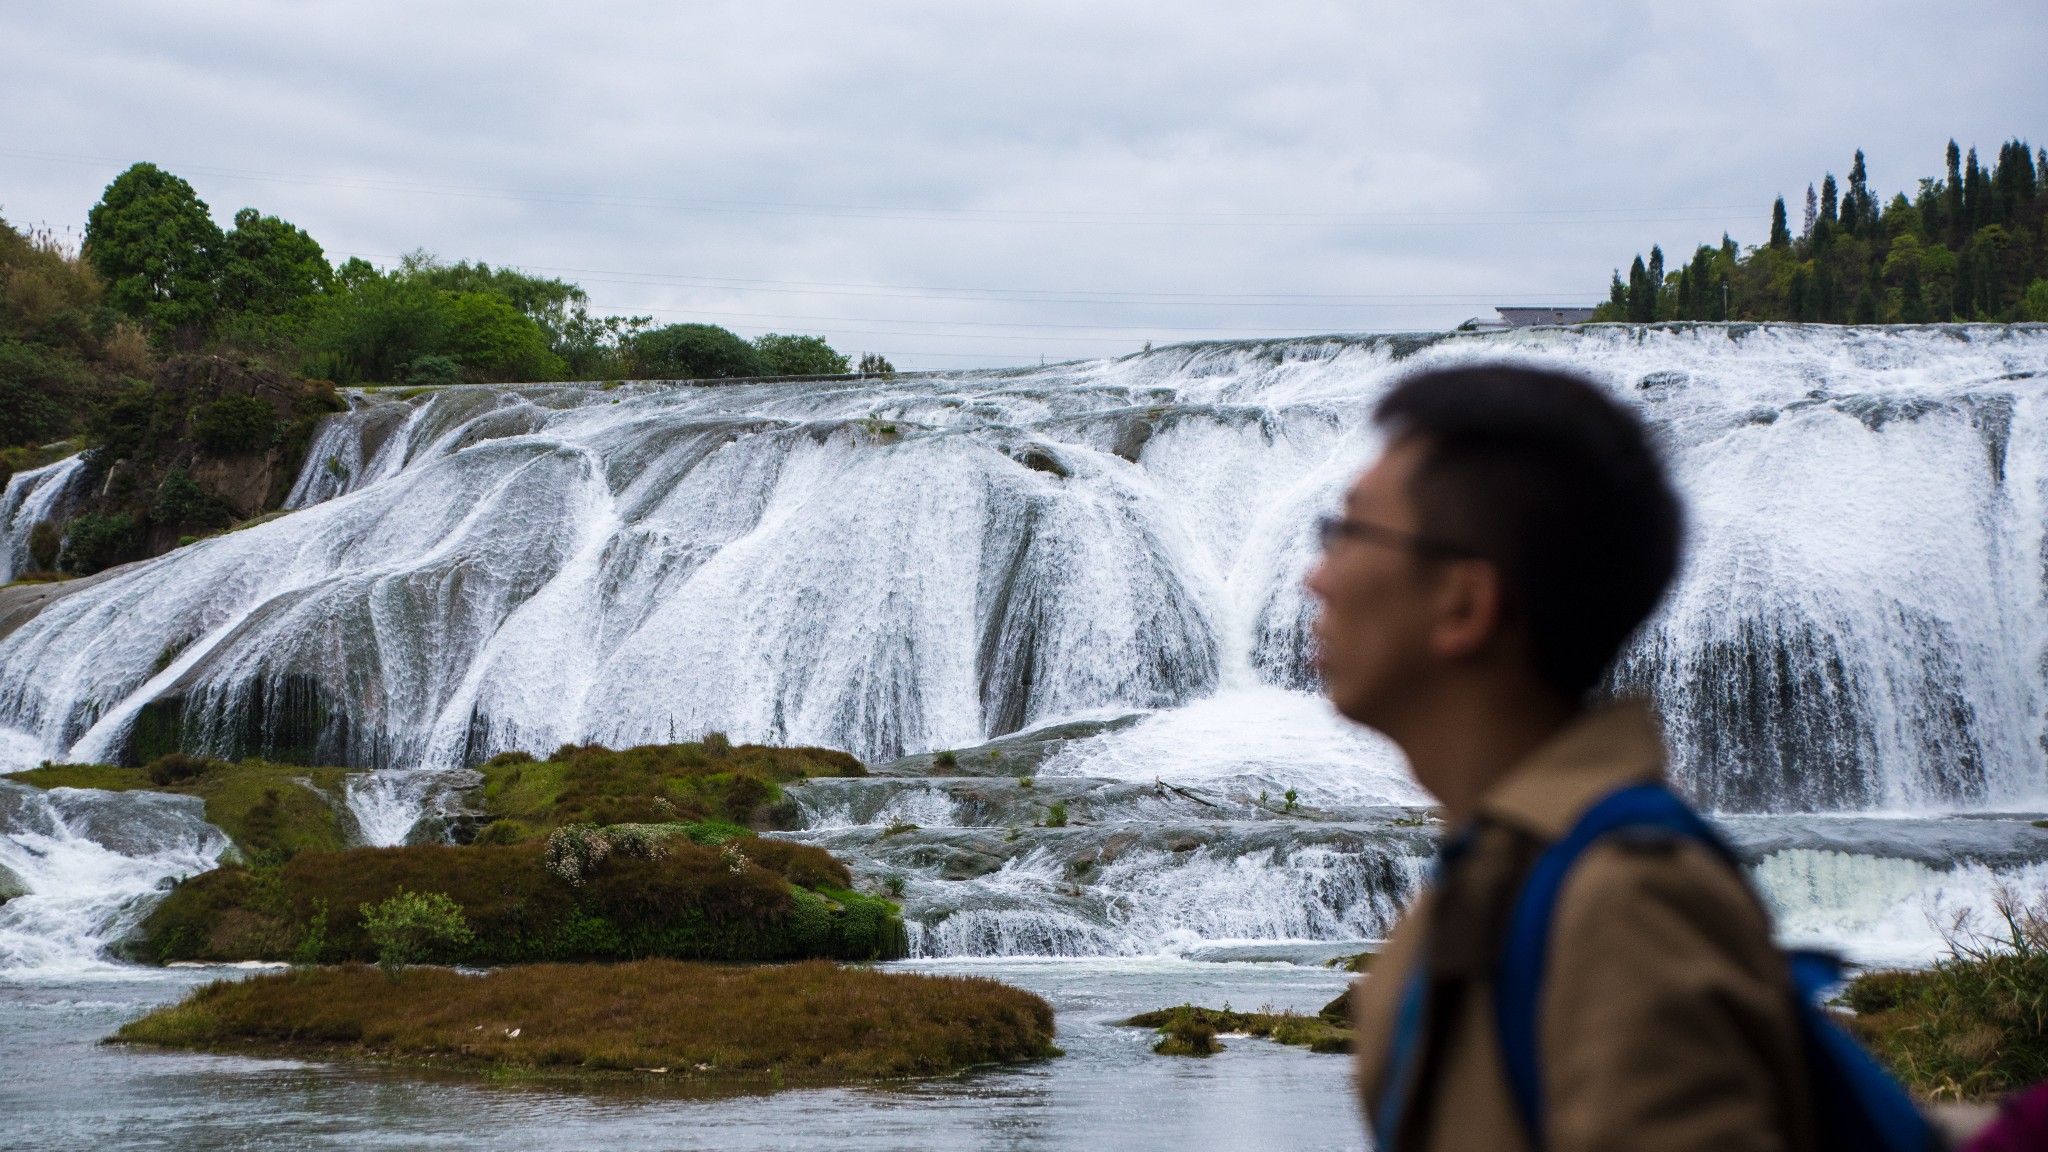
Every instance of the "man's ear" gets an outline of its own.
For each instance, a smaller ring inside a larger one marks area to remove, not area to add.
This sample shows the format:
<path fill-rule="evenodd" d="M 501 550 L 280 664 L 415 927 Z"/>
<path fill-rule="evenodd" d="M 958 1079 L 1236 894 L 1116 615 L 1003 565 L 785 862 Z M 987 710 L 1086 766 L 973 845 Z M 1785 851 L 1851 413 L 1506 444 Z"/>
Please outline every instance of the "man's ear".
<path fill-rule="evenodd" d="M 1457 659 L 1481 650 L 1497 636 L 1503 624 L 1505 609 L 1505 590 L 1499 570 L 1489 561 L 1473 559 L 1442 562 L 1438 575 L 1438 589 L 1433 605 L 1435 617 L 1429 639 L 1431 654 L 1443 659 Z"/>

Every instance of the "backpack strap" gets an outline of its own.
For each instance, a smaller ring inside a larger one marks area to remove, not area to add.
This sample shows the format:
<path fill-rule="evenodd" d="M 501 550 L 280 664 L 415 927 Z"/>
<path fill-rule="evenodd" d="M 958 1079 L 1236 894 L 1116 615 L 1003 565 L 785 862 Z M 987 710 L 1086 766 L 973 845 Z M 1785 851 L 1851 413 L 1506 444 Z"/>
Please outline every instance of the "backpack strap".
<path fill-rule="evenodd" d="M 1504 1067 L 1532 1148 L 1543 1148 L 1543 1098 L 1538 1062 L 1538 1008 L 1554 908 L 1567 874 L 1580 855 L 1602 837 L 1627 829 L 1685 837 L 1710 849 L 1741 875 L 1739 860 L 1717 833 L 1665 786 L 1653 783 L 1624 787 L 1596 803 L 1567 834 L 1539 856 L 1516 903 L 1496 979 L 1496 1024 Z M 1896 1081 L 1816 1004 L 1818 996 L 1840 980 L 1840 962 L 1821 953 L 1795 952 L 1788 955 L 1796 1018 L 1811 1080 L 1818 1149 L 1827 1152 L 1929 1152 L 1939 1146 L 1938 1135 Z"/>
<path fill-rule="evenodd" d="M 1656 782 L 1620 788 L 1593 805 L 1564 837 L 1549 847 L 1536 861 L 1517 901 L 1510 922 L 1495 986 L 1496 1023 L 1504 1068 L 1532 1147 L 1543 1147 L 1543 1102 L 1537 1056 L 1538 1007 L 1555 904 L 1572 865 L 1597 840 L 1622 829 L 1657 830 L 1699 841 L 1735 867 L 1738 860 L 1712 829 L 1665 786 Z"/>

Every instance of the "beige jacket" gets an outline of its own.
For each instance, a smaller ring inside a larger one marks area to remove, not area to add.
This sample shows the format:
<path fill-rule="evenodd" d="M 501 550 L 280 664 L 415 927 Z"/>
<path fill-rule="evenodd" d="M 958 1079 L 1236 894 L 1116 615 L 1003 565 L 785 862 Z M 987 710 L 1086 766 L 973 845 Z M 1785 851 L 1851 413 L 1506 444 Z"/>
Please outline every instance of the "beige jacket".
<path fill-rule="evenodd" d="M 1585 851 L 1558 896 L 1539 1007 L 1538 1040 L 1547 1152 L 1807 1150 L 1813 1145 L 1812 1119 L 1788 971 L 1771 941 L 1767 914 L 1744 880 L 1708 850 L 1689 841 L 1614 838 Z M 1489 971 L 1515 891 L 1533 852 L 1562 836 L 1591 804 L 1619 786 L 1662 777 L 1663 753 L 1656 721 L 1645 707 L 1626 703 L 1593 713 L 1568 727 L 1519 766 L 1483 799 L 1473 847 L 1444 881 L 1415 900 L 1352 995 L 1358 1034 L 1358 1088 L 1369 1112 L 1380 1101 L 1395 1013 L 1408 975 L 1428 938 L 1437 968 L 1461 988 L 1435 1033 L 1441 1047 L 1431 1055 L 1397 1151 L 1529 1149 L 1498 1052 Z"/>

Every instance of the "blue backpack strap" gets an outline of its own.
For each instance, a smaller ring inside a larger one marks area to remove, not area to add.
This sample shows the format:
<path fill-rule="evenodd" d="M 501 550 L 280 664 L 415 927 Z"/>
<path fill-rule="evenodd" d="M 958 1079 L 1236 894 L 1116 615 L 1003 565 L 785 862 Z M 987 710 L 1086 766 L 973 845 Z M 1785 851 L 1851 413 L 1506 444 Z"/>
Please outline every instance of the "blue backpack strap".
<path fill-rule="evenodd" d="M 1733 863 L 1734 858 L 1709 827 L 1663 785 L 1649 783 L 1620 788 L 1593 805 L 1568 832 L 1537 859 L 1518 898 L 1510 920 L 1496 985 L 1495 1018 L 1507 1077 L 1533 1147 L 1542 1147 L 1543 1103 L 1537 1057 L 1538 998 L 1544 974 L 1554 907 L 1567 873 L 1585 849 L 1604 836 L 1622 828 L 1658 828 L 1705 842 Z"/>
<path fill-rule="evenodd" d="M 1623 829 L 1656 830 L 1702 843 L 1738 871 L 1740 862 L 1712 828 L 1661 783 L 1623 787 L 1595 804 L 1564 837 L 1547 849 L 1533 867 L 1513 910 L 1496 982 L 1496 1024 L 1505 1071 L 1533 1148 L 1543 1148 L 1543 1097 L 1538 1061 L 1538 1007 L 1554 908 L 1567 874 L 1580 855 L 1602 837 Z M 1808 953 L 1791 956 L 1798 1019 L 1812 1081 L 1819 1150 L 1823 1152 L 1928 1152 L 1938 1146 L 1933 1129 L 1894 1080 L 1814 1003 L 1816 995 L 1839 980 L 1839 966 L 1830 958 Z"/>

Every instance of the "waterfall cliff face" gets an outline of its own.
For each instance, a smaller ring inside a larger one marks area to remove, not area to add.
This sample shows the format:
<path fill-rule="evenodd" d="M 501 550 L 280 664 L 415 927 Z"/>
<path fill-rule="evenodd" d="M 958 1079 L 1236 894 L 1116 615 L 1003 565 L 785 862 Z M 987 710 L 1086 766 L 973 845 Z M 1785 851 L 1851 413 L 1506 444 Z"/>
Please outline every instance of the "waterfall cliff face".
<path fill-rule="evenodd" d="M 1701 325 L 1183 346 L 1109 362 L 840 384 L 462 387 L 404 400 L 364 394 L 320 432 L 285 517 L 139 564 L 55 601 L 0 640 L 0 719 L 15 760 L 129 760 L 167 747 L 387 768 L 457 767 L 512 748 L 544 753 L 567 741 L 624 745 L 721 730 L 738 739 L 839 746 L 871 760 L 977 742 L 1060 718 L 1142 712 L 1191 730 L 1227 714 L 1224 739 L 1171 741 L 1174 758 L 1135 769 L 1172 780 L 1236 772 L 1244 754 L 1278 762 L 1270 775 L 1310 792 L 1414 799 L 1385 751 L 1312 706 L 1301 578 L 1314 557 L 1311 526 L 1376 447 L 1369 408 L 1390 382 L 1419 367 L 1505 356 L 1580 369 L 1639 407 L 1664 441 L 1691 510 L 1689 564 L 1679 587 L 1618 674 L 1664 704 L 1681 779 L 1721 811 L 1952 809 L 2019 805 L 2044 798 L 2044 502 L 2048 333 L 2030 326 L 1895 330 Z"/>

